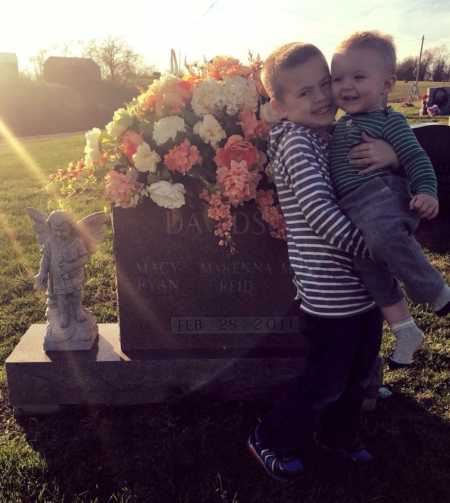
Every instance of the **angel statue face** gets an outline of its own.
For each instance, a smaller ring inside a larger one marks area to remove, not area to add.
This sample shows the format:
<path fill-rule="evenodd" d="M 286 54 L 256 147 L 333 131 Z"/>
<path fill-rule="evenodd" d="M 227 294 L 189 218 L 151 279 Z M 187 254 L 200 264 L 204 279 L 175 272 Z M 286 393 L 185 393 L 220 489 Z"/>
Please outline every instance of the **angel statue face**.
<path fill-rule="evenodd" d="M 73 235 L 74 231 L 72 223 L 70 218 L 67 213 L 60 211 L 53 211 L 49 216 L 47 221 L 51 231 L 54 236 L 59 239 L 63 241 L 70 240 Z"/>

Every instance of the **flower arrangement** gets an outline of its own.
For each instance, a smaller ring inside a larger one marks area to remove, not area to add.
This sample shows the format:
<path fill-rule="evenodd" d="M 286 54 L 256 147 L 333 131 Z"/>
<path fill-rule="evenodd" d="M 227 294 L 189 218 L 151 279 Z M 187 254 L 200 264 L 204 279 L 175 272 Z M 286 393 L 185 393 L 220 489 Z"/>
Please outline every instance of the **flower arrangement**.
<path fill-rule="evenodd" d="M 441 113 L 439 106 L 435 104 L 427 108 L 427 112 L 429 116 L 434 117 L 440 115 Z"/>
<path fill-rule="evenodd" d="M 111 122 L 102 131 L 96 128 L 86 133 L 86 145 L 84 158 L 51 176 L 50 185 L 65 197 L 70 197 L 91 186 L 104 182 L 105 196 L 114 205 L 126 208 L 137 206 L 144 198 L 149 198 L 156 204 L 169 210 L 196 203 L 206 205 L 208 216 L 214 223 L 214 232 L 218 239 L 218 244 L 234 252 L 233 230 L 236 209 L 251 201 L 255 202 L 273 237 L 285 239 L 285 226 L 275 193 L 264 153 L 269 129 L 270 109 L 259 79 L 261 61 L 251 58 L 249 65 L 243 65 L 235 58 L 219 56 L 204 64 L 187 66 L 187 72 L 184 76 L 165 74 L 125 107 L 116 111 Z"/>

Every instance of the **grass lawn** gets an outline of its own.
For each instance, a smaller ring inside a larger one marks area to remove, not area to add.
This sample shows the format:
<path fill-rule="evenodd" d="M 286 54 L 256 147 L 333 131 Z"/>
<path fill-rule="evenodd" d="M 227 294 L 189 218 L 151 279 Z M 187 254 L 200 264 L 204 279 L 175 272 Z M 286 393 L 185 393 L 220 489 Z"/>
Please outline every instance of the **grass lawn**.
<path fill-rule="evenodd" d="M 4 361 L 28 326 L 44 319 L 44 297 L 32 290 L 32 275 L 38 271 L 39 254 L 31 226 L 24 210 L 28 205 L 47 211 L 47 197 L 37 168 L 46 176 L 81 155 L 84 146 L 82 135 L 28 140 L 23 143 L 36 168 L 31 171 L 6 143 L 0 143 L 0 350 L 0 502 L 50 502 L 253 503 L 383 503 L 442 503 L 450 500 L 449 341 L 450 321 L 437 319 L 427 310 L 413 306 L 414 316 L 426 334 L 427 345 L 419 354 L 412 370 L 387 371 L 385 380 L 395 395 L 379 403 L 377 410 L 364 416 L 364 435 L 377 460 L 369 466 L 358 468 L 323 458 L 304 479 L 283 486 L 268 479 L 246 452 L 245 442 L 258 417 L 266 411 L 268 404 L 261 402 L 222 403 L 188 397 L 178 402 L 156 405 L 115 408 L 69 408 L 55 416 L 15 418 L 8 404 Z M 116 311 L 110 234 L 89 265 L 84 303 L 93 310 L 99 322 L 116 321 Z M 431 259 L 450 280 L 450 255 L 430 255 Z M 80 215 L 103 207 L 103 200 L 92 195 L 86 204 L 77 208 Z M 390 351 L 393 339 L 387 334 L 383 351 Z"/>

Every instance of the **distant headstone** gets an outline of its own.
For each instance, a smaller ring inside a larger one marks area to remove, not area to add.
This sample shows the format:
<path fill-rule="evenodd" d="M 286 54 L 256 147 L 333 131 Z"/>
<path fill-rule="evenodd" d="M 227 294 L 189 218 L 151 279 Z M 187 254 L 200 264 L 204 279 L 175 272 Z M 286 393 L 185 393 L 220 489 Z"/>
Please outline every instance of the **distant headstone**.
<path fill-rule="evenodd" d="M 298 304 L 294 299 L 295 292 L 288 260 L 286 243 L 271 237 L 257 210 L 253 206 L 238 211 L 236 223 L 238 253 L 233 255 L 218 246 L 204 208 L 184 207 L 178 210 L 165 210 L 148 201 L 133 209 L 113 208 L 114 248 L 116 262 L 121 348 L 126 352 L 149 350 L 176 353 L 190 351 L 196 353 L 208 352 L 216 354 L 261 352 L 273 356 L 277 354 L 291 354 L 297 350 L 304 350 L 304 341 L 299 333 Z"/>
<path fill-rule="evenodd" d="M 428 110 L 433 110 L 434 106 L 435 114 L 433 111 L 432 115 L 450 115 L 450 87 L 437 87 L 435 88 L 428 88 L 427 91 L 428 100 L 427 105 Z"/>
<path fill-rule="evenodd" d="M 18 67 L 18 63 L 17 56 L 13 53 L 0 53 L 0 82 L 5 82 L 17 79 L 19 75 Z"/>
<path fill-rule="evenodd" d="M 434 219 L 430 221 L 422 220 L 416 234 L 417 238 L 421 243 L 432 251 L 449 253 L 450 249 L 450 127 L 442 124 L 429 124 L 425 125 L 413 125 L 413 130 L 419 142 L 430 158 L 436 173 L 438 183 L 439 211 L 439 215 Z"/>
<path fill-rule="evenodd" d="M 70 87 L 74 87 L 100 81 L 101 77 L 100 68 L 93 60 L 88 58 L 66 57 L 49 57 L 44 64 L 44 78 L 46 82 L 65 85 Z"/>

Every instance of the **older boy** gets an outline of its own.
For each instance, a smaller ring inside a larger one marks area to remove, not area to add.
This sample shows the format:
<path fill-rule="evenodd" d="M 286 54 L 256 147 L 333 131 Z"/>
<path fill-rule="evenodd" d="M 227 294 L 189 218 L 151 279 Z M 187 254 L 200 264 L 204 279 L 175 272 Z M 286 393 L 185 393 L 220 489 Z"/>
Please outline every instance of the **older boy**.
<path fill-rule="evenodd" d="M 320 442 L 334 448 L 338 448 L 354 461 L 368 461 L 371 457 L 358 440 L 359 418 L 364 389 L 367 385 L 379 350 L 382 331 L 382 317 L 358 276 L 354 273 L 352 256 L 366 256 L 363 237 L 338 207 L 328 172 L 328 128 L 334 120 L 335 110 L 331 95 L 330 73 L 322 53 L 314 45 L 294 43 L 281 47 L 266 60 L 263 75 L 263 82 L 274 106 L 285 120 L 272 127 L 268 154 L 271 160 L 280 203 L 286 221 L 289 258 L 302 301 L 300 315 L 301 331 L 307 339 L 310 349 L 305 373 L 287 392 L 285 396 L 264 419 L 248 440 L 249 449 L 271 477 L 284 480 L 300 475 L 304 468 L 304 459 L 314 447 L 314 435 L 320 429 Z"/>
<path fill-rule="evenodd" d="M 436 178 L 430 161 L 420 146 L 402 114 L 386 108 L 387 96 L 395 82 L 396 54 L 391 37 L 375 32 L 356 33 L 342 43 L 333 57 L 331 68 L 333 96 L 336 104 L 346 112 L 335 127 L 331 144 L 330 173 L 342 209 L 362 232 L 372 257 L 377 262 L 357 260 L 356 266 L 360 271 L 365 284 L 379 306 L 383 307 L 391 304 L 390 291 L 385 282 L 387 277 L 390 286 L 389 272 L 403 282 L 410 298 L 418 303 L 430 303 L 437 316 L 446 316 L 450 311 L 450 289 L 439 272 L 431 266 L 413 235 L 421 218 L 430 219 L 438 214 Z M 347 154 L 355 144 L 359 144 L 363 133 L 390 142 L 405 172 L 400 176 L 393 176 L 387 167 L 363 172 L 350 165 Z M 396 347 L 390 360 L 404 366 L 412 363 L 413 354 L 421 346 L 423 335 L 408 315 L 395 321 L 391 326 L 396 337 Z"/>

